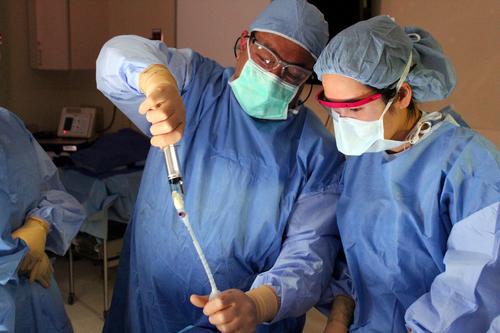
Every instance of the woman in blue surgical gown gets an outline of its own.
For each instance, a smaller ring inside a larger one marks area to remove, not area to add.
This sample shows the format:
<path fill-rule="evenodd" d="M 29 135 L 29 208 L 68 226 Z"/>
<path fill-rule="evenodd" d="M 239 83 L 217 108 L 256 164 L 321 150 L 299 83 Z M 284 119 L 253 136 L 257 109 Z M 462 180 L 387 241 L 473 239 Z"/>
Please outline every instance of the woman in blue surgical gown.
<path fill-rule="evenodd" d="M 381 16 L 359 23 L 343 31 L 330 41 L 315 65 L 315 71 L 322 80 L 324 91 L 318 95 L 318 101 L 331 112 L 338 149 L 348 156 L 342 180 L 343 190 L 337 209 L 338 226 L 351 276 L 356 305 L 351 332 L 484 332 L 497 326 L 494 320 L 500 313 L 500 221 L 498 213 L 500 194 L 499 154 L 495 146 L 473 130 L 459 125 L 459 120 L 450 108 L 441 112 L 427 113 L 418 109 L 414 102 L 445 99 L 454 88 L 455 78 L 452 67 L 439 45 L 428 32 L 417 28 L 401 28 L 389 18 Z"/>
<path fill-rule="evenodd" d="M 66 193 L 58 177 L 57 170 L 49 158 L 16 116 L 5 109 L 0 108 L 0 332 L 14 333 L 37 332 L 41 333 L 72 332 L 71 325 L 65 313 L 61 295 L 52 274 L 51 263 L 44 250 L 63 256 L 84 219 L 83 208 L 73 197 Z"/>

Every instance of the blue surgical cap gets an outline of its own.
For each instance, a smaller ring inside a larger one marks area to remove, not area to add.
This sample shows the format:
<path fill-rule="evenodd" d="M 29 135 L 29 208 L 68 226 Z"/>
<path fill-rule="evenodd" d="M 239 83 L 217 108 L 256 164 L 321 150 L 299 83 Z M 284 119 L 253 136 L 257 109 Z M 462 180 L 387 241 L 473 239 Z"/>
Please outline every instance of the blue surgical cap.
<path fill-rule="evenodd" d="M 412 88 L 415 101 L 427 101 L 444 99 L 449 96 L 456 83 L 455 73 L 449 59 L 445 56 L 439 43 L 427 32 L 419 28 L 413 27 L 400 28 L 393 20 L 386 16 L 378 16 L 368 20 L 360 22 L 342 31 L 333 38 L 324 49 L 314 66 L 314 70 L 320 79 L 323 74 L 339 74 L 378 89 L 394 88 L 402 74 L 411 52 L 413 60 L 411 70 L 406 80 Z"/>
<path fill-rule="evenodd" d="M 298 44 L 308 51 L 316 60 L 327 42 L 329 37 L 328 24 L 325 20 L 323 15 L 316 7 L 304 0 L 274 0 L 256 19 L 250 26 L 250 31 L 258 31 L 274 33 L 290 40 Z"/>

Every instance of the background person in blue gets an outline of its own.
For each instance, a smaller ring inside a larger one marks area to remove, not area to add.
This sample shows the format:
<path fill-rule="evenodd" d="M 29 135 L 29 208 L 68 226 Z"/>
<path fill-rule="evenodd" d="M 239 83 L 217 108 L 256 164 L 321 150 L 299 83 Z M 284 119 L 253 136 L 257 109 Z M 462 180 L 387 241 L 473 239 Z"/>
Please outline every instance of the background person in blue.
<path fill-rule="evenodd" d="M 190 239 L 172 204 L 163 153 L 156 147 L 150 149 L 132 222 L 127 231 L 110 312 L 104 328 L 104 332 L 168 332 L 191 331 L 254 332 L 302 332 L 304 313 L 317 302 L 332 273 L 332 263 L 339 245 L 334 226 L 335 206 L 338 195 L 338 183 L 343 159 L 336 149 L 333 140 L 313 113 L 297 103 L 297 97 L 328 37 L 327 24 L 318 9 L 303 0 L 277 0 L 272 2 L 241 37 L 235 69 L 225 68 L 191 50 L 167 48 L 164 43 L 133 36 L 116 37 L 105 44 L 97 61 L 97 87 L 146 134 L 152 136 L 151 143 L 159 148 L 181 139 L 178 150 L 184 176 L 187 208 L 195 232 L 199 238 L 222 294 L 210 302 L 205 296 L 211 291 L 208 282 Z M 257 325 L 269 320 L 271 325 Z"/>
<path fill-rule="evenodd" d="M 52 265 L 45 251 L 50 251 L 58 255 L 64 255 L 85 217 L 82 207 L 73 197 L 66 193 L 58 177 L 57 169 L 46 154 L 26 129 L 20 119 L 6 109 L 0 107 L 0 332 L 18 333 L 31 332 L 49 333 L 62 332 L 72 332 L 72 328 L 64 310 L 63 302 L 52 272 Z"/>
<path fill-rule="evenodd" d="M 473 130 L 458 125 L 449 112 L 426 113 L 415 106 L 415 102 L 445 99 L 455 86 L 455 77 L 451 64 L 434 38 L 427 32 L 418 28 L 401 28 L 388 17 L 379 16 L 347 28 L 332 39 L 320 56 L 314 69 L 323 82 L 324 92 L 318 96 L 320 103 L 331 110 L 338 149 L 348 156 L 343 176 L 343 190 L 337 206 L 337 221 L 354 288 L 356 305 L 352 332 L 486 332 L 493 319 L 500 314 L 500 261 L 500 221 L 499 217 L 500 183 L 499 153 L 493 145 Z"/>

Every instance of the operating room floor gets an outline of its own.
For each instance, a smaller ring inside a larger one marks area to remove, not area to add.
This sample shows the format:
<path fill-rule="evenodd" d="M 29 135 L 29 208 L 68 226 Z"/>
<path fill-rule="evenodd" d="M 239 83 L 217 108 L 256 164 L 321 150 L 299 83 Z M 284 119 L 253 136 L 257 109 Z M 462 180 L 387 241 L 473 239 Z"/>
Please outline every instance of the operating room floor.
<path fill-rule="evenodd" d="M 55 266 L 55 275 L 59 285 L 65 304 L 66 310 L 72 322 L 75 333 L 96 333 L 101 332 L 103 324 L 103 305 L 102 266 L 86 259 L 75 260 L 74 264 L 75 282 L 75 290 L 76 298 L 73 305 L 68 305 L 67 300 L 69 288 L 68 277 L 68 262 L 66 257 L 57 259 Z M 304 333 L 313 333 L 322 332 L 326 321 L 325 317 L 315 310 L 309 311 Z M 110 298 L 116 273 L 116 268 L 109 269 L 109 278 Z"/>

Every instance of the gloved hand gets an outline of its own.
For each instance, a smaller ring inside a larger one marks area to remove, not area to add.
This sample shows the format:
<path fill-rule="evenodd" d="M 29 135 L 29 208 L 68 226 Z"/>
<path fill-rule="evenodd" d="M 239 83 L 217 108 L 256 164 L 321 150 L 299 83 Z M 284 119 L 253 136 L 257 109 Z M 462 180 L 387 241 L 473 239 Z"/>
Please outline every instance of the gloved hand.
<path fill-rule="evenodd" d="M 336 321 L 330 321 L 326 324 L 328 325 L 325 327 L 324 333 L 348 333 L 349 331 L 348 326 L 347 326 L 343 323 Z"/>
<path fill-rule="evenodd" d="M 354 308 L 355 304 L 351 298 L 347 296 L 340 295 L 335 297 L 332 307 L 324 333 L 346 333 L 349 331 L 349 327 L 352 321 Z"/>
<path fill-rule="evenodd" d="M 145 94 L 146 98 L 144 102 L 140 105 L 139 112 L 144 115 L 152 125 L 150 129 L 152 135 L 151 144 L 160 148 L 166 147 L 167 145 L 175 143 L 181 139 L 185 128 L 185 108 L 181 97 L 178 91 L 176 81 L 167 68 L 164 65 L 156 64 L 150 66 L 140 73 L 139 78 L 139 89 Z"/>
<path fill-rule="evenodd" d="M 12 233 L 12 239 L 21 238 L 28 245 L 29 250 L 21 262 L 19 269 L 19 274 L 28 274 L 31 282 L 37 281 L 46 288 L 50 286 L 50 281 L 53 270 L 47 255 L 45 253 L 45 249 L 46 239 L 49 228 L 49 226 L 47 222 L 41 219 L 33 217 L 29 217 L 25 222 L 24 225 Z"/>
<path fill-rule="evenodd" d="M 192 304 L 203 309 L 204 314 L 209 317 L 209 322 L 217 327 L 220 332 L 225 333 L 237 332 L 241 333 L 248 332 L 255 332 L 257 325 L 265 321 L 271 321 L 278 312 L 279 304 L 278 298 L 273 288 L 265 284 L 246 293 L 236 289 L 230 289 L 223 292 L 216 297 L 209 301 L 207 296 L 192 295 L 190 300 Z"/>

